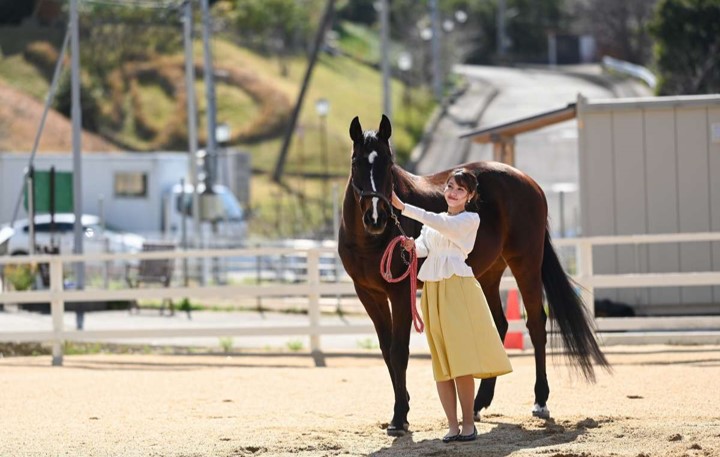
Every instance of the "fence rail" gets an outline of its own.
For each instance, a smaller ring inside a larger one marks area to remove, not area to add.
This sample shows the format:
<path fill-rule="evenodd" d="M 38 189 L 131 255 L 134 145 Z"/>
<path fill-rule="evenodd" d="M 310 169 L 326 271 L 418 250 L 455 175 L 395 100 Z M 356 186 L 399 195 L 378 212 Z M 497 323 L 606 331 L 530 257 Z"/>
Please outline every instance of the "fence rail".
<path fill-rule="evenodd" d="M 2 331 L 0 341 L 51 341 L 53 345 L 53 365 L 62 365 L 62 342 L 67 341 L 99 341 L 118 338 L 205 336 L 209 337 L 267 335 L 306 335 L 310 337 L 310 347 L 314 354 L 320 351 L 320 336 L 331 334 L 364 334 L 373 332 L 372 325 L 320 325 L 320 296 L 355 295 L 354 287 L 349 280 L 330 282 L 321 281 L 321 257 L 335 254 L 335 248 L 251 248 L 253 249 L 165 251 L 130 254 L 41 255 L 24 257 L 0 257 L 0 265 L 28 263 L 49 265 L 50 287 L 46 290 L 18 291 L 3 292 L 0 296 L 0 303 L 26 303 L 49 302 L 52 316 L 52 330 L 35 332 Z M 290 297 L 305 296 L 308 304 L 308 324 L 299 326 L 229 327 L 179 329 L 150 329 L 73 331 L 64 329 L 63 315 L 66 303 L 167 298 L 185 298 Z M 221 258 L 263 256 L 302 256 L 307 258 L 305 282 L 296 284 L 248 285 L 213 285 L 198 287 L 181 287 L 109 290 L 105 289 L 71 290 L 64 287 L 63 279 L 67 264 L 99 262 L 137 261 L 147 259 Z M 592 237 L 555 240 L 554 245 L 576 247 L 577 273 L 574 278 L 582 287 L 583 300 L 589 305 L 588 313 L 593 314 L 594 288 L 609 287 L 694 286 L 720 285 L 720 271 L 607 275 L 593 275 L 592 247 L 603 245 L 720 241 L 720 232 L 683 234 Z M 596 325 L 600 332 L 623 332 L 618 334 L 606 333 L 601 338 L 606 345 L 615 342 L 635 344 L 663 342 L 705 342 L 720 343 L 720 317 L 677 317 L 673 318 L 597 318 Z M 513 277 L 504 277 L 500 289 L 506 290 L 518 287 Z M 524 321 L 510 321 L 510 331 L 524 330 Z"/>

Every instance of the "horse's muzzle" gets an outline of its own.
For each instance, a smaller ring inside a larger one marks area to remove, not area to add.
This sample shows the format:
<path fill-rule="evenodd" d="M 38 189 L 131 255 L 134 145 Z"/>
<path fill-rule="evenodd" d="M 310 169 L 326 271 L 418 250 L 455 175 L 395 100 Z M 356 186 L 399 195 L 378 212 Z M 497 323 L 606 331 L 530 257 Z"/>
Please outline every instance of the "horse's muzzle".
<path fill-rule="evenodd" d="M 388 220 L 388 216 L 386 212 L 381 210 L 377 210 L 377 218 L 373 214 L 373 210 L 372 208 L 364 213 L 363 218 L 364 227 L 368 233 L 375 235 L 381 234 L 385 230 Z"/>

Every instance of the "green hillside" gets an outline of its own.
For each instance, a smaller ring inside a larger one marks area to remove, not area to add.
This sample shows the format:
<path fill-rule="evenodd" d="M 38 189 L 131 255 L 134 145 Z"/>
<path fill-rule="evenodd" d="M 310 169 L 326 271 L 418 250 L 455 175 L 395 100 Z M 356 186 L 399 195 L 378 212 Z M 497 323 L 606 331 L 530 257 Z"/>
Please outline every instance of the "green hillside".
<path fill-rule="evenodd" d="M 238 46 L 225 38 L 214 38 L 212 45 L 214 62 L 217 74 L 217 120 L 230 126 L 232 138 L 228 146 L 251 152 L 254 175 L 251 191 L 251 211 L 254 216 L 252 231 L 258 233 L 302 236 L 315 232 L 323 222 L 322 205 L 331 206 L 326 194 L 334 182 L 344 187 L 348 170 L 349 147 L 348 128 L 353 116 L 359 116 L 365 128 L 377 128 L 382 112 L 382 91 L 381 76 L 375 68 L 354 58 L 343 55 L 322 54 L 316 66 L 298 122 L 298 130 L 287 156 L 285 186 L 276 186 L 268 177 L 277 161 L 284 132 L 308 62 L 304 57 L 285 58 L 286 73 L 282 73 L 279 61 Z M 104 70 L 105 80 L 97 81 L 83 73 L 84 105 L 96 105 L 98 133 L 121 149 L 142 151 L 163 150 L 184 150 L 187 146 L 186 96 L 182 53 L 172 55 L 144 56 L 144 60 L 118 63 L 116 67 Z M 46 43 L 27 43 L 25 53 L 2 57 L 0 61 L 0 79 L 8 85 L 43 101 L 47 93 L 52 65 L 59 51 Z M 402 84 L 395 79 L 392 84 L 393 105 L 395 110 L 392 141 L 400 163 L 404 162 L 421 135 L 424 125 L 434 106 L 428 90 L 417 88 L 412 90 L 409 105 L 404 97 Z M 204 146 L 206 135 L 205 89 L 202 77 L 202 46 L 196 40 L 195 58 L 200 146 Z M 321 97 L 329 100 L 330 110 L 326 122 L 328 164 L 323 163 L 321 120 L 315 110 L 315 101 Z M 361 33 L 350 36 L 353 51 L 374 47 L 372 43 L 362 45 Z M 334 177 L 329 184 L 318 178 L 301 178 L 294 175 L 327 173 Z M 58 99 L 68 91 L 60 85 Z"/>

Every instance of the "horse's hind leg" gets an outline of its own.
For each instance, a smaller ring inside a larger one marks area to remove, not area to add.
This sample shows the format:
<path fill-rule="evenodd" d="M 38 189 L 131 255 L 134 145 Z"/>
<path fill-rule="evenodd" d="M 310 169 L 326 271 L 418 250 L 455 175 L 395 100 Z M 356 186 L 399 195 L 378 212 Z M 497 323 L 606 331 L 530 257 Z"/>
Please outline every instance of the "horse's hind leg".
<path fill-rule="evenodd" d="M 523 301 L 527 316 L 526 324 L 534 349 L 536 380 L 534 389 L 535 397 L 535 402 L 532 413 L 535 417 L 549 418 L 550 414 L 546 404 L 549 396 L 549 386 L 547 381 L 546 364 L 546 344 L 547 340 L 546 327 L 547 317 L 543 305 L 543 289 L 541 273 L 542 248 L 539 257 L 527 254 L 506 260 L 517 282 Z"/>
<path fill-rule="evenodd" d="M 508 327 L 508 323 L 503 311 L 499 288 L 502 275 L 506 268 L 504 261 L 500 260 L 481 276 L 479 280 L 486 298 L 501 340 L 504 340 Z M 480 421 L 480 411 L 484 408 L 488 408 L 493 400 L 497 377 L 482 379 L 474 403 L 474 414 L 475 420 Z"/>

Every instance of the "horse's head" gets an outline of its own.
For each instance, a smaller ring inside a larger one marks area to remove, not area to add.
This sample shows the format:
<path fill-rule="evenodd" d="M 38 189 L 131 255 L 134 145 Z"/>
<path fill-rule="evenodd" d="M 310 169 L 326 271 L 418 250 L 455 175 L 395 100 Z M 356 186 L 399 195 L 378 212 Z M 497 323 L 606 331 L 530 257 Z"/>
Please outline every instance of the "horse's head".
<path fill-rule="evenodd" d="M 355 196 L 358 200 L 364 226 L 367 232 L 374 235 L 384 232 L 392 210 L 390 202 L 392 190 L 392 174 L 393 156 L 389 141 L 391 134 L 391 125 L 389 119 L 383 114 L 378 131 L 363 131 L 358 118 L 352 120 L 349 131 L 353 143 L 352 154 L 352 167 L 350 181 Z"/>

